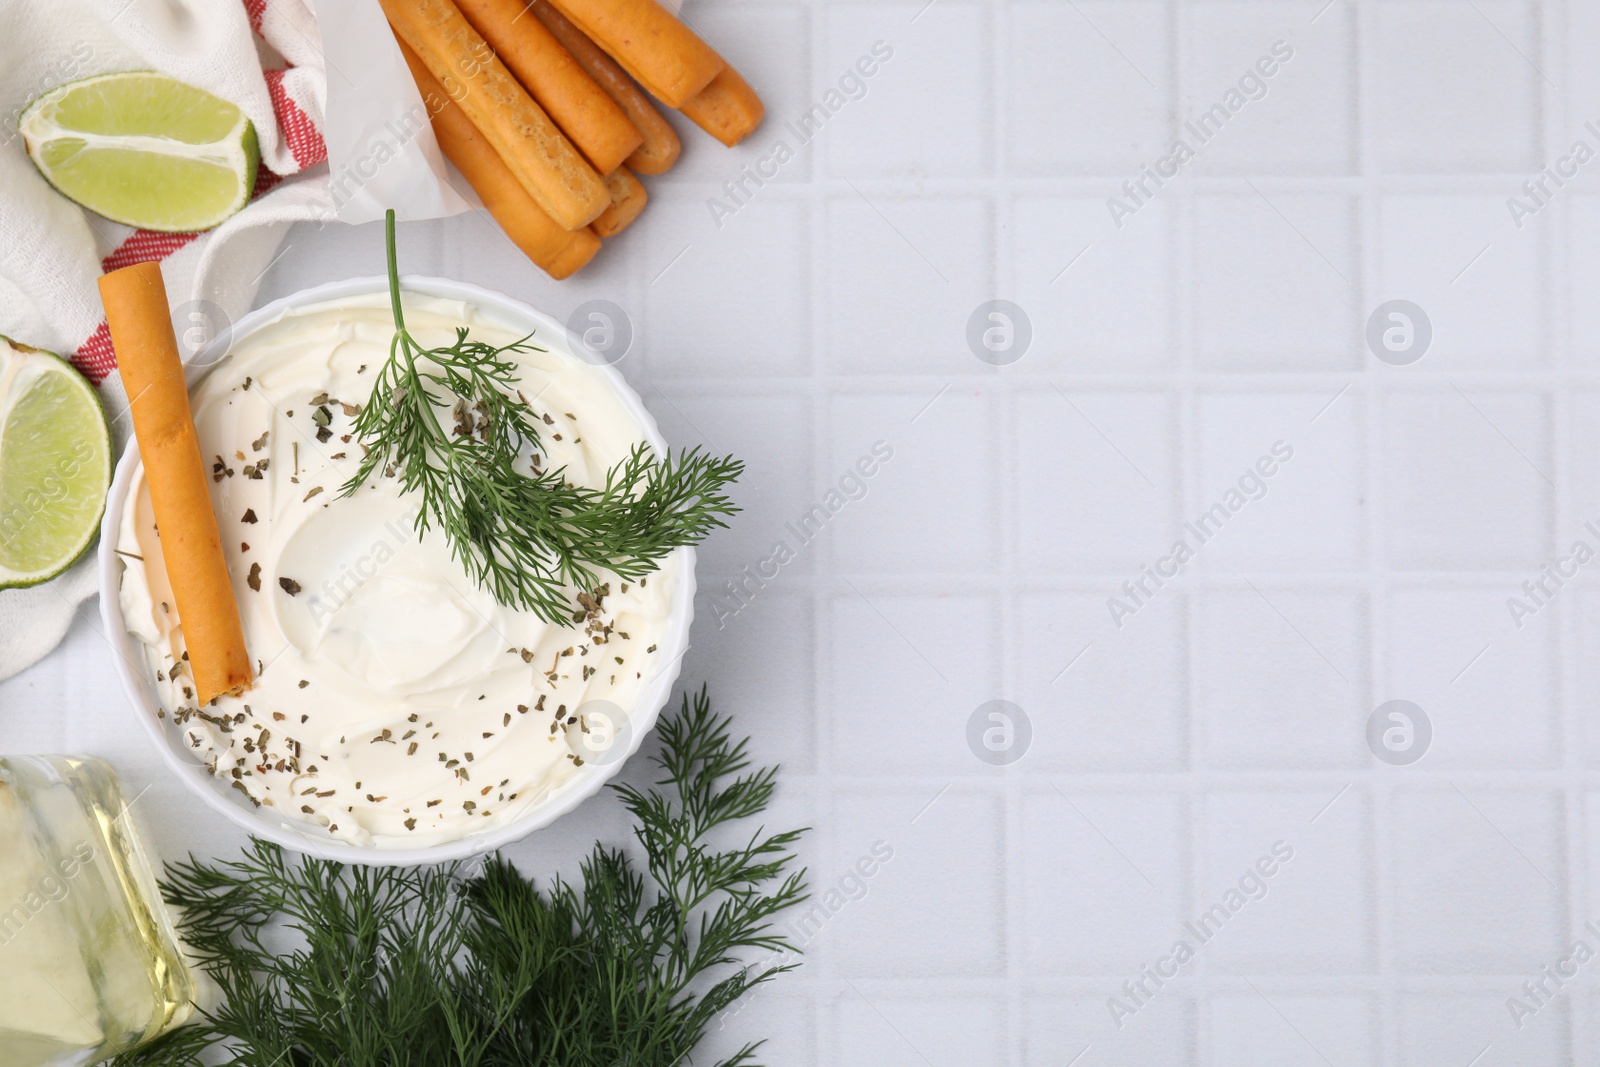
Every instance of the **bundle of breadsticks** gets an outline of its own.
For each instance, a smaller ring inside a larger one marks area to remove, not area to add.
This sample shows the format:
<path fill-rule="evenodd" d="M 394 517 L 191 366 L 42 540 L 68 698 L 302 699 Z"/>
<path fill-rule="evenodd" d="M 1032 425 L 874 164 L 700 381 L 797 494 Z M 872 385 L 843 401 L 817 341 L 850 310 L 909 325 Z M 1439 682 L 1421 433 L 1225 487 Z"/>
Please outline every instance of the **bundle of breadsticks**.
<path fill-rule="evenodd" d="M 567 277 L 594 257 L 602 241 L 623 231 L 642 212 L 648 197 L 638 175 L 658 175 L 672 166 L 682 149 L 677 134 L 640 87 L 730 147 L 740 142 L 759 125 L 765 110 L 755 91 L 717 52 L 655 0 L 380 0 L 418 85 L 442 151 L 473 187 L 495 220 L 534 263 L 558 280 Z"/>

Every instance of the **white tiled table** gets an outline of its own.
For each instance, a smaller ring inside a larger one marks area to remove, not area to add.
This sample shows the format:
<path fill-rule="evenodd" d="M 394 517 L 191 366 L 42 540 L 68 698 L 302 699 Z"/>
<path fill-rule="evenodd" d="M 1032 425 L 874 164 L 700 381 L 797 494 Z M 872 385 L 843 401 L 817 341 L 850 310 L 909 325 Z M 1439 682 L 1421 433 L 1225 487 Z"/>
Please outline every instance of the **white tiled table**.
<path fill-rule="evenodd" d="M 691 1 L 688 14 L 764 91 L 771 120 L 747 147 L 729 153 L 696 135 L 641 222 L 569 284 L 545 282 L 479 216 L 403 227 L 404 267 L 501 288 L 559 316 L 595 296 L 625 307 L 638 336 L 622 367 L 674 441 L 744 456 L 743 516 L 701 554 L 701 614 L 686 667 L 786 770 L 774 824 L 812 824 L 804 855 L 822 892 L 883 841 L 894 855 L 818 930 L 803 970 L 761 993 L 719 1039 L 771 1034 L 771 1064 L 1543 1065 L 1600 1059 L 1600 960 L 1589 964 L 1518 1030 L 1506 1002 L 1559 958 L 1600 912 L 1600 731 L 1595 730 L 1600 597 L 1593 563 L 1519 630 L 1505 603 L 1600 517 L 1600 161 L 1591 162 L 1519 230 L 1505 202 L 1600 120 L 1600 6 L 1588 0 L 1399 0 L 816 3 Z M 0 693 L 5 747 L 104 753 L 142 790 L 164 852 L 230 853 L 240 836 L 188 803 L 132 727 L 95 621 Z M 1153 199 L 1117 229 L 1105 203 L 1282 39 L 1294 56 Z M 1105 604 L 1281 439 L 1294 458 L 1119 629 Z M 758 560 L 881 439 L 894 455 L 764 589 L 719 630 L 709 594 Z M 1280 839 L 1295 855 L 1119 1030 L 1107 1006 Z M 260 298 L 381 268 L 381 233 L 372 227 L 296 230 Z M 717 223 L 706 201 L 760 159 L 879 40 L 894 53 L 773 178 Z M 605 798 L 510 851 L 531 872 L 567 867 L 589 840 L 624 833 L 621 812 Z M 1368 313 L 1397 297 L 1425 308 L 1435 339 L 1420 363 L 1390 367 L 1366 351 Z M 1020 303 L 1034 330 L 1025 358 L 995 369 L 967 349 L 968 314 L 994 296 Z M 1425 708 L 1435 735 L 1420 763 L 1389 767 L 1367 750 L 1368 715 L 1396 697 Z M 968 750 L 968 716 L 991 698 L 1021 705 L 1034 733 L 1021 762 L 995 769 Z"/>

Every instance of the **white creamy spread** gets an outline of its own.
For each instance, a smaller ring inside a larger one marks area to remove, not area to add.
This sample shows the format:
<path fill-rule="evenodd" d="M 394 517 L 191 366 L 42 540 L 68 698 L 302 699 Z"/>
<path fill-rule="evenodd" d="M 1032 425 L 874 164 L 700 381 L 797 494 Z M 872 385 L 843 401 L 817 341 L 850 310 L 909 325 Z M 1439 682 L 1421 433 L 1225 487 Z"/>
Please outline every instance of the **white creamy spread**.
<path fill-rule="evenodd" d="M 570 779 L 589 749 L 580 708 L 628 711 L 661 662 L 676 575 L 676 556 L 642 582 L 609 581 L 583 610 L 573 590 L 575 621 L 558 626 L 501 604 L 469 578 L 437 529 L 419 538 L 413 526 L 414 498 L 400 494 L 396 479 L 379 475 L 349 498 L 338 495 L 363 455 L 352 424 L 388 354 L 394 329 L 386 293 L 303 307 L 237 341 L 225 360 L 192 390 L 192 405 L 224 548 L 257 678 L 250 691 L 197 708 L 142 468 L 131 486 L 116 547 L 126 563 L 119 596 L 127 627 L 140 643 L 166 719 L 219 778 L 286 817 L 314 822 L 340 840 L 383 847 L 413 847 L 448 841 L 518 818 Z M 644 435 L 603 374 L 568 353 L 559 339 L 536 334 L 529 343 L 549 350 L 519 353 L 519 388 L 541 418 L 543 469 L 565 468 L 570 482 L 595 487 Z M 423 346 L 451 344 L 458 325 L 495 346 L 516 341 L 522 333 L 463 302 L 411 295 L 405 298 L 406 327 Z"/>

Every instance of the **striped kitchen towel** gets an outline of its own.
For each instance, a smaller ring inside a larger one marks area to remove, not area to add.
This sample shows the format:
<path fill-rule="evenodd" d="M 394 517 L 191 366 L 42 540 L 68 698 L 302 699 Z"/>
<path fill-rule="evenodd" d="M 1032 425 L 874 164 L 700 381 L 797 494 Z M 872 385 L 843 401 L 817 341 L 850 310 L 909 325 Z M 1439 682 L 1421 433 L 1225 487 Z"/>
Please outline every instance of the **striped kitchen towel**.
<path fill-rule="evenodd" d="M 119 452 L 131 428 L 95 281 L 103 271 L 138 262 L 161 260 L 185 354 L 247 310 L 289 227 L 297 221 L 332 217 L 323 133 L 327 82 L 315 11 L 307 0 L 9 0 L 0 7 L 0 334 L 68 356 L 101 389 Z M 167 234 L 138 230 L 94 216 L 59 195 L 41 177 L 26 156 L 16 121 L 31 99 L 63 83 L 95 74 L 153 68 L 236 103 L 257 128 L 262 162 L 252 202 L 224 224 L 202 234 Z M 59 642 L 96 587 L 92 557 L 59 578 L 36 588 L 0 592 L 0 680 L 35 662 Z"/>

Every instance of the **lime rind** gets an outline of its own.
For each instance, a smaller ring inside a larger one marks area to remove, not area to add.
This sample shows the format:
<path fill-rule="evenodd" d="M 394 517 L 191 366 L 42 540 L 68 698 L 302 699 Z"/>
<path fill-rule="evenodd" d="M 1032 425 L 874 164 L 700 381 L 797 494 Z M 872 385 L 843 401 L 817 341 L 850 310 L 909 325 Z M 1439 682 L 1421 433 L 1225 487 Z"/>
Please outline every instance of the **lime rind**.
<path fill-rule="evenodd" d="M 259 165 L 259 142 L 253 125 L 238 107 L 213 95 L 152 71 L 93 76 L 60 86 L 29 104 L 17 122 L 30 158 L 53 188 L 83 207 L 113 221 L 156 232 L 195 232 L 215 227 L 246 205 L 252 194 Z"/>
<path fill-rule="evenodd" d="M 37 585 L 63 573 L 79 560 L 94 542 L 104 510 L 112 472 L 112 448 L 107 418 L 92 385 L 65 360 L 53 354 L 14 343 L 0 335 L 0 590 Z"/>

